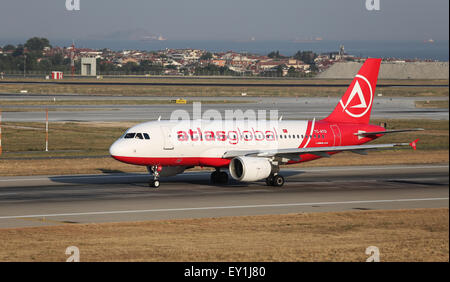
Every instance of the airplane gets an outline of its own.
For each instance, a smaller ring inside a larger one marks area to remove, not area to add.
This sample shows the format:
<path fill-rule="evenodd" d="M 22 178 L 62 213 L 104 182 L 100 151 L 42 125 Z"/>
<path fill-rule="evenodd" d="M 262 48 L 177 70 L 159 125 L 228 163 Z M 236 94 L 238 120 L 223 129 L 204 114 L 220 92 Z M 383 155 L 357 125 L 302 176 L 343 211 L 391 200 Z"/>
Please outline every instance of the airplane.
<path fill-rule="evenodd" d="M 145 166 L 153 177 L 149 182 L 150 187 L 156 188 L 160 187 L 159 177 L 175 175 L 195 166 L 216 168 L 210 178 L 212 184 L 227 184 L 229 175 L 221 169 L 228 169 L 232 179 L 243 182 L 253 182 L 263 180 L 270 186 L 281 187 L 286 182 L 280 173 L 280 165 L 300 163 L 330 156 L 340 152 L 348 151 L 366 156 L 368 150 L 390 149 L 403 146 L 410 146 L 415 150 L 418 139 L 410 143 L 376 144 L 365 144 L 387 134 L 423 130 L 419 128 L 411 129 L 389 130 L 382 126 L 369 124 L 381 59 L 369 58 L 364 63 L 331 114 L 325 119 L 304 121 L 290 120 L 262 126 L 249 125 L 243 121 L 238 121 L 229 126 L 224 126 L 224 122 L 203 120 L 195 125 L 193 120 L 181 124 L 177 121 L 164 121 L 160 120 L 141 123 L 130 128 L 110 146 L 110 153 L 113 158 L 124 163 Z"/>

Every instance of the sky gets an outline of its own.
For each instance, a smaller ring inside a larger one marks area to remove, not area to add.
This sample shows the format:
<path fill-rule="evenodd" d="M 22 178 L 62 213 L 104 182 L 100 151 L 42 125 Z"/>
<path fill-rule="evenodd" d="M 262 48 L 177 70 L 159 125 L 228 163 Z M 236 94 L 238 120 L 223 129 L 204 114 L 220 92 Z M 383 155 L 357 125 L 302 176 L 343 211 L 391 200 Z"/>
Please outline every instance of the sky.
<path fill-rule="evenodd" d="M 318 37 L 328 40 L 387 40 L 422 41 L 431 38 L 435 40 L 448 40 L 449 32 L 449 0 L 380 0 L 380 11 L 368 11 L 364 0 L 276 0 L 127 0 L 80 0 L 80 11 L 66 11 L 66 0 L 0 0 L 0 39 L 26 39 L 34 36 L 45 37 L 51 39 L 136 39 L 143 36 L 162 36 L 170 40 L 221 40 L 242 41 L 251 40 L 301 40 Z"/>

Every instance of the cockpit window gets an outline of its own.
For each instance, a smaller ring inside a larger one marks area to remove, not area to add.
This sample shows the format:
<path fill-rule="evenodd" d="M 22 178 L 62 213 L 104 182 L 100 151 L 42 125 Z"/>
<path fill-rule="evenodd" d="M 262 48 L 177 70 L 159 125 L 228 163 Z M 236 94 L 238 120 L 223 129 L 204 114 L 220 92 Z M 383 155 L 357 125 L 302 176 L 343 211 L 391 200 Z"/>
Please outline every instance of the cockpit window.
<path fill-rule="evenodd" d="M 123 138 L 128 139 L 139 139 L 144 140 L 142 139 L 150 140 L 150 137 L 148 133 L 126 133 L 123 137 Z"/>

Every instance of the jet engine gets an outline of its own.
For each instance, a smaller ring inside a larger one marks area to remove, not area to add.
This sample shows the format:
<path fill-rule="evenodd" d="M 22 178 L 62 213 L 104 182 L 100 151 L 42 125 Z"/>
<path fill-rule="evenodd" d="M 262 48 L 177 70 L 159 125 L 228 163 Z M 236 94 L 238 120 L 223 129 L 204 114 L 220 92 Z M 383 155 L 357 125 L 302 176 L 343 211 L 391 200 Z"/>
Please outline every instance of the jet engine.
<path fill-rule="evenodd" d="M 265 158 L 249 157 L 236 157 L 231 160 L 229 166 L 229 170 L 232 177 L 237 180 L 247 182 L 255 181 L 267 178 L 271 174 L 272 170 L 272 166 L 269 160 Z"/>

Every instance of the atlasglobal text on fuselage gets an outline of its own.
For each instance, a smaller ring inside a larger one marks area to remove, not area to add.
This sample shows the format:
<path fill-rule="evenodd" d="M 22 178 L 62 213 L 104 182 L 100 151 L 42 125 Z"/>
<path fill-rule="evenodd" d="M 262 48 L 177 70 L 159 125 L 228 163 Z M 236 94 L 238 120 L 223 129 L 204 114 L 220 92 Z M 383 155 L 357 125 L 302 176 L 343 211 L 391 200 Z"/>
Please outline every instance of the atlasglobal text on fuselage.
<path fill-rule="evenodd" d="M 386 134 L 423 129 L 414 129 L 388 130 L 381 126 L 369 124 L 370 117 L 381 59 L 367 59 L 331 114 L 322 120 L 299 121 L 265 120 L 216 120 L 152 121 L 136 125 L 127 130 L 109 149 L 112 157 L 125 163 L 146 166 L 153 177 L 149 183 L 151 187 L 160 187 L 159 177 L 178 174 L 193 166 L 212 167 L 216 169 L 211 175 L 211 183 L 216 184 L 227 184 L 229 175 L 223 170 L 228 169 L 231 177 L 238 181 L 249 182 L 265 180 L 267 185 L 280 186 L 284 185 L 284 179 L 280 172 L 280 165 L 310 161 L 345 151 L 349 151 L 359 154 L 365 154 L 369 150 L 387 149 L 402 146 L 410 146 L 416 149 L 416 140 L 410 143 L 374 144 L 365 144 Z"/>
<path fill-rule="evenodd" d="M 191 129 L 184 131 L 185 130 L 180 130 L 176 132 L 177 136 L 177 141 L 184 142 L 184 141 L 193 142 L 212 142 L 217 141 L 228 142 L 231 144 L 237 144 L 241 141 L 263 141 L 267 142 L 272 141 L 277 141 L 278 137 L 276 127 L 271 130 L 256 130 L 253 128 L 236 128 L 233 130 L 226 131 L 220 130 L 217 131 L 209 130 L 202 131 L 198 126 L 195 131 Z"/>

